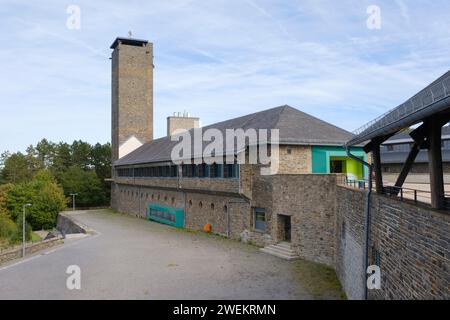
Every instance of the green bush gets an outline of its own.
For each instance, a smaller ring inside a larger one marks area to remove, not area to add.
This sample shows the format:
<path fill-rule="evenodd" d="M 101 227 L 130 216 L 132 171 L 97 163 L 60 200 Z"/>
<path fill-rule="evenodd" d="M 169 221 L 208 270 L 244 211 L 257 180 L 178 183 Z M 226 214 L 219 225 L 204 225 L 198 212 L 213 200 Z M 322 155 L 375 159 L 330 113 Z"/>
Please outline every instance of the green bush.
<path fill-rule="evenodd" d="M 66 199 L 62 188 L 57 183 L 48 170 L 40 170 L 33 178 L 30 182 L 17 184 L 7 193 L 6 200 L 6 207 L 10 214 L 12 219 L 19 223 L 21 219 L 23 210 L 23 204 L 31 202 L 32 206 L 26 208 L 27 212 L 27 220 L 31 225 L 33 229 L 52 229 L 56 224 L 56 220 L 57 214 L 65 208 L 66 204 Z"/>
<path fill-rule="evenodd" d="M 11 219 L 10 219 L 4 215 L 0 215 L 0 238 L 8 240 L 16 238 L 18 233 L 18 227 L 16 223 Z"/>
<path fill-rule="evenodd" d="M 85 171 L 77 166 L 72 166 L 60 176 L 60 180 L 66 194 L 77 193 L 76 202 L 77 207 L 91 207 L 102 206 L 106 204 L 107 200 L 101 180 L 99 179 L 94 171 Z M 68 199 L 68 204 L 71 205 L 73 199 Z"/>
<path fill-rule="evenodd" d="M 22 218 L 18 219 L 20 224 L 16 224 L 13 220 L 4 215 L 0 215 L 0 246 L 4 245 L 9 246 L 18 243 L 22 240 Z M 32 229 L 30 224 L 28 222 L 26 225 L 25 234 L 26 239 L 28 242 L 31 238 Z"/>

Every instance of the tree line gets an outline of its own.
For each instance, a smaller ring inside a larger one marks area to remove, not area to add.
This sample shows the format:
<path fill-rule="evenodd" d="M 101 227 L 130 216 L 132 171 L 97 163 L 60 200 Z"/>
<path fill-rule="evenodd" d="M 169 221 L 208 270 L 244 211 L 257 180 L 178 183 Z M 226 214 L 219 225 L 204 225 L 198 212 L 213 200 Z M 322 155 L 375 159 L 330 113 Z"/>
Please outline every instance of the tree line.
<path fill-rule="evenodd" d="M 43 139 L 34 146 L 30 144 L 25 153 L 20 152 L 12 153 L 5 151 L 0 156 L 0 246 L 2 241 L 14 242 L 21 238 L 22 214 L 22 204 L 32 202 L 32 206 L 27 208 L 27 238 L 32 230 L 43 229 L 50 229 L 55 226 L 57 213 L 72 203 L 71 193 L 77 193 L 76 202 L 78 207 L 95 207 L 108 205 L 110 200 L 110 183 L 106 181 L 111 175 L 111 147 L 109 143 L 103 144 L 98 143 L 94 145 L 78 140 L 70 144 L 64 142 L 56 143 Z"/>

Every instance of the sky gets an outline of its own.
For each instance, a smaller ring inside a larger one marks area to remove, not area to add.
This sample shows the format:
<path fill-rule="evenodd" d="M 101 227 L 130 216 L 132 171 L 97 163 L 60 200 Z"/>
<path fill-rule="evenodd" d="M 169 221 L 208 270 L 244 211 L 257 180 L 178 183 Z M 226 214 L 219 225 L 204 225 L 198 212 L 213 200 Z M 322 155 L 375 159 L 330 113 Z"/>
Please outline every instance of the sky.
<path fill-rule="evenodd" d="M 282 105 L 287 104 L 350 131 L 354 130 L 381 114 L 395 107 L 450 69 L 450 2 L 446 0 L 429 1 L 423 0 L 339 0 L 204 0 L 86 1 L 82 0 L 58 1 L 0 0 L 0 151 L 23 151 L 43 138 L 56 142 L 80 139 L 93 143 L 110 141 L 111 85 L 110 45 L 117 36 L 126 37 L 130 30 L 134 38 L 146 39 L 154 43 L 154 121 L 155 139 L 166 134 L 166 116 L 185 111 L 200 118 L 203 125 Z M 74 21 L 73 6 L 79 9 L 79 20 Z M 379 9 L 379 15 L 374 15 L 373 6 Z"/>

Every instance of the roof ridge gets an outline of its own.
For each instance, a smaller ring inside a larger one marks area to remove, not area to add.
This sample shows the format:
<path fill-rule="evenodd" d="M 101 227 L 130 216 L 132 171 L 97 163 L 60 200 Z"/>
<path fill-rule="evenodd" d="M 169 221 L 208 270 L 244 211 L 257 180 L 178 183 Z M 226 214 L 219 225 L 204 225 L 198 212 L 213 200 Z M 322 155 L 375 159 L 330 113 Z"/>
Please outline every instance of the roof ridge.
<path fill-rule="evenodd" d="M 279 106 L 263 110 L 258 111 L 233 118 L 210 124 L 201 128 L 206 128 L 214 126 L 225 123 L 226 122 L 231 122 L 238 119 L 248 117 L 250 117 L 251 118 L 245 122 L 248 123 L 250 119 L 253 119 L 256 115 L 274 110 L 279 108 L 281 109 L 285 107 L 286 105 L 282 106 Z"/>
<path fill-rule="evenodd" d="M 319 118 L 315 116 L 298 109 L 295 108 L 289 105 L 284 105 L 283 108 L 283 110 L 280 114 L 280 116 L 276 124 L 278 126 L 281 117 L 281 113 L 282 113 L 288 109 L 291 109 L 308 117 L 325 124 L 329 126 L 331 126 L 335 128 L 346 132 L 352 134 L 351 132 L 338 126 Z"/>

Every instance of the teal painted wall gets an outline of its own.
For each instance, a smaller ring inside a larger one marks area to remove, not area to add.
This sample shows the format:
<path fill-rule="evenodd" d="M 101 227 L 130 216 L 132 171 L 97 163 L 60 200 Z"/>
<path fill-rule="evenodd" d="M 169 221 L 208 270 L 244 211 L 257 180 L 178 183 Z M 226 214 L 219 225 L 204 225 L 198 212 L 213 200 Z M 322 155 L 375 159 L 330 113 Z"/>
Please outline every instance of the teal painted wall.
<path fill-rule="evenodd" d="M 346 151 L 342 147 L 334 146 L 312 146 L 312 173 L 330 173 L 330 161 L 332 158 L 341 159 L 347 159 L 347 173 L 350 173 L 356 175 L 358 179 L 362 179 L 367 176 L 367 168 L 363 168 L 356 165 L 355 161 L 348 157 Z M 352 147 L 351 150 L 352 154 L 356 156 L 361 158 L 366 161 L 368 157 L 361 147 Z"/>
<path fill-rule="evenodd" d="M 151 203 L 148 207 L 147 214 L 147 218 L 151 220 L 155 221 L 169 225 L 180 228 L 184 227 L 184 209 L 167 206 Z"/>

